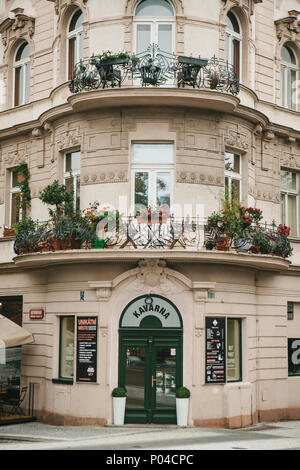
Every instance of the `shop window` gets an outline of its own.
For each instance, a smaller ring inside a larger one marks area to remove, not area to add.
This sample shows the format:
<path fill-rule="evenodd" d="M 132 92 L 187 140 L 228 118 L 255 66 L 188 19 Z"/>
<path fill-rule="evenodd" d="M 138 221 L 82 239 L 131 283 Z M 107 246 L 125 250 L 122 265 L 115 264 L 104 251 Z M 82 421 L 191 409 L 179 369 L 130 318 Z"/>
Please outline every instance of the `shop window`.
<path fill-rule="evenodd" d="M 135 212 L 150 208 L 163 208 L 167 210 L 171 207 L 172 201 L 173 173 L 174 151 L 173 144 L 133 144 L 132 153 L 132 202 Z"/>
<path fill-rule="evenodd" d="M 299 235 L 299 221 L 298 208 L 299 200 L 298 177 L 298 173 L 296 172 L 281 170 L 281 223 L 290 227 L 290 235 L 295 237 Z"/>
<path fill-rule="evenodd" d="M 240 381 L 242 380 L 241 353 L 241 319 L 227 319 L 227 361 L 226 359 L 227 365 L 226 371 L 227 371 L 226 379 L 227 377 L 227 382 Z"/>
<path fill-rule="evenodd" d="M 175 15 L 173 7 L 168 0 L 142 0 L 138 5 L 135 12 L 135 50 L 137 54 L 146 51 L 150 44 L 157 44 L 161 50 L 173 54 L 175 46 Z"/>
<path fill-rule="evenodd" d="M 241 183 L 242 179 L 241 164 L 241 155 L 229 152 L 225 152 L 225 193 L 230 199 L 234 198 L 240 201 L 241 199 Z"/>
<path fill-rule="evenodd" d="M 24 42 L 17 50 L 14 59 L 13 66 L 14 74 L 13 72 L 14 85 L 13 102 L 13 106 L 18 106 L 23 105 L 29 102 L 30 88 L 30 56 L 29 58 L 30 51 L 28 43 Z"/>
<path fill-rule="evenodd" d="M 67 34 L 67 80 L 71 80 L 73 76 L 75 66 L 83 57 L 83 28 L 82 24 L 83 20 L 83 15 L 81 10 L 77 10 L 73 15 L 69 23 Z"/>
<path fill-rule="evenodd" d="M 80 176 L 81 154 L 79 150 L 75 152 L 67 153 L 64 157 L 64 183 L 68 191 L 73 191 L 74 197 L 74 208 L 79 211 L 80 207 Z"/>
<path fill-rule="evenodd" d="M 288 375 L 291 376 L 300 376 L 300 338 L 289 338 L 288 341 Z"/>
<path fill-rule="evenodd" d="M 73 381 L 74 371 L 74 342 L 75 320 L 75 316 L 65 316 L 60 318 L 60 340 L 59 363 L 59 379 L 64 380 L 68 380 Z"/>
<path fill-rule="evenodd" d="M 294 110 L 296 110 L 297 106 L 297 95 L 296 91 L 294 87 L 297 82 L 298 68 L 296 57 L 294 53 L 290 47 L 283 45 L 281 52 L 281 106 Z"/>
<path fill-rule="evenodd" d="M 239 20 L 233 12 L 229 11 L 226 18 L 226 59 L 229 63 L 235 67 L 235 71 L 237 76 L 240 81 L 241 78 L 241 69 L 242 39 L 242 32 Z"/>
<path fill-rule="evenodd" d="M 293 320 L 294 318 L 294 303 L 289 301 L 287 303 L 287 320 Z"/>

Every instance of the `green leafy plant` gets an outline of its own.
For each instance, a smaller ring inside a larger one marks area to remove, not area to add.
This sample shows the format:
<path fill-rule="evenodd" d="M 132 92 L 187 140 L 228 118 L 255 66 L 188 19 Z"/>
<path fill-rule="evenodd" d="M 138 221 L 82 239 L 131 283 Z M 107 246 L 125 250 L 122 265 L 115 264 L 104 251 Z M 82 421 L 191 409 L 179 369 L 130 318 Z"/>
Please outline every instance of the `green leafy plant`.
<path fill-rule="evenodd" d="M 126 388 L 122 387 L 117 387 L 113 389 L 112 393 L 112 397 L 125 397 L 127 396 L 127 392 Z"/>
<path fill-rule="evenodd" d="M 55 220 L 59 219 L 61 216 L 66 215 L 72 216 L 74 212 L 74 195 L 73 190 L 68 191 L 64 184 L 59 184 L 58 180 L 55 180 L 53 183 L 44 188 L 40 196 L 40 200 L 47 205 L 51 206 L 55 206 L 55 211 L 50 207 L 49 210 L 49 214 L 52 219 Z M 73 188 L 73 184 L 71 184 L 71 188 Z"/>
<path fill-rule="evenodd" d="M 205 246 L 207 250 L 213 250 L 211 249 L 215 248 L 216 244 L 215 240 L 211 239 L 207 239 L 205 242 Z"/>
<path fill-rule="evenodd" d="M 190 390 L 187 388 L 183 386 L 178 388 L 177 387 L 176 394 L 176 398 L 189 398 L 190 396 Z"/>

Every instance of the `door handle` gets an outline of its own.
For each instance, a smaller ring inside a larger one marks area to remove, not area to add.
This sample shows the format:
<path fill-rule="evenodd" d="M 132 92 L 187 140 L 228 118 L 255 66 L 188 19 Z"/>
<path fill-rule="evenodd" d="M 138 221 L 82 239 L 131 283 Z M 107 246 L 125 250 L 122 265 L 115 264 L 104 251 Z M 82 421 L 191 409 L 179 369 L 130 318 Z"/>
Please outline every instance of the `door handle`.
<path fill-rule="evenodd" d="M 155 378 L 155 380 L 152 375 L 152 389 L 154 385 L 154 381 L 155 382 L 159 379 Z"/>

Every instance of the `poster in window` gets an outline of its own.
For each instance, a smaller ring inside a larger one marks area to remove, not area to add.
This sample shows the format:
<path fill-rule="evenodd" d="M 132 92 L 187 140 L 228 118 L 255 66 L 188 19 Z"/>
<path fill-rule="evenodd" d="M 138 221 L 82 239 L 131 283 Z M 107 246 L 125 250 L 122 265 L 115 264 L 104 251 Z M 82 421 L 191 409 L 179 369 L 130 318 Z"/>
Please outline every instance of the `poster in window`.
<path fill-rule="evenodd" d="M 79 382 L 97 382 L 97 317 L 77 317 L 77 364 L 76 371 L 77 369 L 76 380 Z"/>
<path fill-rule="evenodd" d="M 206 357 L 205 380 L 206 383 L 225 383 L 225 318 L 221 317 L 206 317 Z"/>
<path fill-rule="evenodd" d="M 300 338 L 289 338 L 288 341 L 288 375 L 291 376 L 300 376 Z"/>

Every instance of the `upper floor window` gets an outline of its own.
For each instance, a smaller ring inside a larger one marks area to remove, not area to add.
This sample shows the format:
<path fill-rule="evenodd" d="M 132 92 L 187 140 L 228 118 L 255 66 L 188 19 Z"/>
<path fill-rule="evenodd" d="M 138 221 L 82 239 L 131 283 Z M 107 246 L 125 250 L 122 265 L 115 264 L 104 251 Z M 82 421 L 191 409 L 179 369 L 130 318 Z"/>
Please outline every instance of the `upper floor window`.
<path fill-rule="evenodd" d="M 23 179 L 23 174 L 15 169 L 10 172 L 10 218 L 9 222 L 11 227 L 18 222 L 22 217 L 22 208 L 19 202 L 20 188 L 19 183 L 21 183 Z"/>
<path fill-rule="evenodd" d="M 74 209 L 80 209 L 80 167 L 81 155 L 79 150 L 75 152 L 67 153 L 64 159 L 64 183 L 68 191 L 73 190 L 74 198 Z M 73 183 L 73 187 L 71 186 Z"/>
<path fill-rule="evenodd" d="M 281 223 L 290 227 L 290 232 L 291 236 L 299 236 L 299 217 L 298 213 L 299 201 L 299 189 L 298 176 L 297 172 L 281 170 Z"/>
<path fill-rule="evenodd" d="M 132 151 L 132 204 L 136 211 L 143 209 L 164 207 L 166 209 L 171 207 L 172 199 L 174 149 L 173 144 L 168 144 L 158 143 L 152 144 L 134 144 Z"/>
<path fill-rule="evenodd" d="M 236 74 L 239 79 L 241 79 L 241 65 L 242 43 L 242 32 L 239 20 L 238 19 L 233 12 L 229 11 L 226 18 L 226 59 L 229 63 L 235 67 Z"/>
<path fill-rule="evenodd" d="M 73 15 L 69 23 L 67 34 L 67 79 L 71 80 L 73 76 L 75 65 L 77 63 L 82 59 L 83 55 L 83 28 L 82 24 L 83 20 L 83 15 L 81 10 L 77 10 Z"/>
<path fill-rule="evenodd" d="M 242 179 L 241 168 L 241 155 L 229 152 L 225 152 L 225 189 L 226 193 L 230 199 L 233 198 L 240 200 L 241 198 L 241 183 Z"/>
<path fill-rule="evenodd" d="M 17 50 L 15 55 L 13 64 L 14 74 L 13 73 L 14 81 L 14 87 L 13 106 L 19 106 L 25 104 L 29 102 L 30 88 L 30 49 L 28 43 L 24 42 Z"/>
<path fill-rule="evenodd" d="M 135 49 L 137 54 L 146 51 L 150 44 L 157 44 L 161 50 L 169 53 L 173 53 L 175 48 L 175 15 L 174 8 L 168 0 L 142 0 L 138 5 L 135 12 Z"/>
<path fill-rule="evenodd" d="M 281 102 L 282 106 L 291 109 L 296 110 L 296 94 L 293 88 L 294 84 L 296 83 L 297 77 L 298 66 L 295 54 L 289 46 L 283 45 L 281 52 Z"/>

